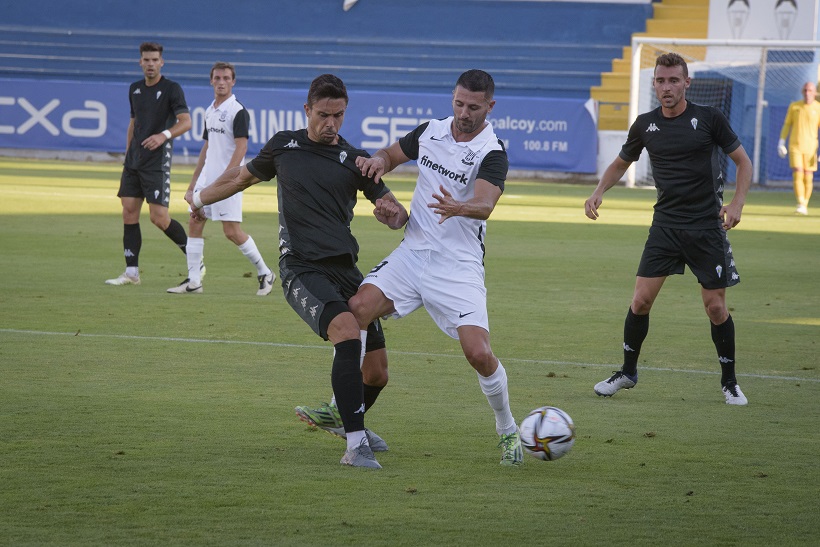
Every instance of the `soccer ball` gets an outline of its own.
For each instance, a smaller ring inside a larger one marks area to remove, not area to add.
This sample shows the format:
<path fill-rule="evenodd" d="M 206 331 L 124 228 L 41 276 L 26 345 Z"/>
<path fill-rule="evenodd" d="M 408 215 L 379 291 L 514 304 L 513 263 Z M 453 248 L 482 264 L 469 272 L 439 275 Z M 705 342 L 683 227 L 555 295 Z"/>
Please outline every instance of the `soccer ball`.
<path fill-rule="evenodd" d="M 575 441 L 575 429 L 574 422 L 567 413 L 557 407 L 545 406 L 531 411 L 522 421 L 520 425 L 520 435 L 522 446 L 525 452 L 538 459 L 552 461 L 560 458 L 570 451 Z"/>

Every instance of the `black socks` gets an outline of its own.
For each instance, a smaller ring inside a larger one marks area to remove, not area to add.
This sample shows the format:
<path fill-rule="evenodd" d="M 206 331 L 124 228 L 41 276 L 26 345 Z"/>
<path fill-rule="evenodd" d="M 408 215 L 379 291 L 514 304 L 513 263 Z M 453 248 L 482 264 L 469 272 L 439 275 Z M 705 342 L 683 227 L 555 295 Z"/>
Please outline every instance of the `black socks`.
<path fill-rule="evenodd" d="M 365 409 L 361 369 L 360 368 L 361 339 L 352 339 L 335 344 L 335 355 L 332 366 L 331 379 L 332 386 L 336 399 L 336 404 L 343 422 L 346 432 L 364 430 L 364 417 Z"/>
<path fill-rule="evenodd" d="M 736 383 L 735 368 L 735 330 L 732 317 L 729 315 L 728 319 L 720 325 L 711 324 L 711 336 L 716 348 L 722 372 L 721 379 L 722 386 L 726 386 L 729 383 Z"/>
<path fill-rule="evenodd" d="M 142 242 L 140 224 L 136 223 L 137 224 L 124 224 L 123 242 L 124 254 L 127 267 L 138 267 L 138 261 Z"/>
<path fill-rule="evenodd" d="M 183 227 L 180 223 L 173 219 L 171 219 L 169 226 L 164 232 L 182 251 L 184 253 L 186 253 L 187 240 L 187 236 Z"/>
<path fill-rule="evenodd" d="M 635 315 L 632 311 L 630 306 L 624 325 L 624 362 L 622 370 L 627 375 L 634 376 L 637 372 L 637 364 L 642 344 L 648 334 L 649 326 L 649 315 Z"/>

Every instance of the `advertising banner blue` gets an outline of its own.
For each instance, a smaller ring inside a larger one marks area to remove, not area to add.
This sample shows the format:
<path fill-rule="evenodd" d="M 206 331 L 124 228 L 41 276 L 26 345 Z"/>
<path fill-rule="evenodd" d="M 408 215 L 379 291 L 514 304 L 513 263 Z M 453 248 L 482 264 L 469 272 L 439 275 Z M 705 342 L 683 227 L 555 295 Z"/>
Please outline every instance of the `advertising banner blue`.
<path fill-rule="evenodd" d="M 126 83 L 112 83 L 0 79 L 0 148 L 124 152 L 127 127 L 130 117 Z M 596 173 L 597 135 L 595 103 L 590 100 L 496 96 L 496 106 L 487 118 L 507 148 L 511 168 L 517 169 L 589 173 Z M 350 101 L 341 134 L 352 144 L 372 152 L 393 142 L 425 121 L 452 115 L 451 95 L 350 91 Z M 299 129 L 306 126 L 304 108 L 306 90 L 266 89 L 236 87 L 234 91 L 251 115 L 249 155 L 255 155 L 276 131 Z M 198 155 L 202 145 L 201 137 L 205 110 L 214 97 L 209 86 L 185 86 L 184 90 L 193 120 L 193 130 L 174 141 L 175 154 Z"/>

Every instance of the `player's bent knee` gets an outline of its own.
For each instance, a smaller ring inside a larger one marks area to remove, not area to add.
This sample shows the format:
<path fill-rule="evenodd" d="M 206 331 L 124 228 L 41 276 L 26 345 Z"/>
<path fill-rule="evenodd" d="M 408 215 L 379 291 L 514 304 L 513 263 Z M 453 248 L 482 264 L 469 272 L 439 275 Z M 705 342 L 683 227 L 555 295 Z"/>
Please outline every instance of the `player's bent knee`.
<path fill-rule="evenodd" d="M 379 317 L 377 312 L 374 312 L 373 306 L 369 304 L 366 296 L 359 294 L 355 294 L 348 302 L 348 306 L 360 325 L 368 325 Z"/>
<path fill-rule="evenodd" d="M 477 372 L 483 376 L 491 376 L 497 367 L 497 362 L 495 357 L 491 350 L 480 348 L 474 348 L 466 349 L 465 347 L 464 354 L 470 364 Z"/>
<path fill-rule="evenodd" d="M 722 324 L 728 317 L 728 310 L 724 304 L 720 302 L 716 302 L 712 303 L 704 303 L 705 311 L 707 315 L 714 324 Z"/>
<path fill-rule="evenodd" d="M 385 362 L 383 367 L 379 366 L 373 366 L 369 367 L 365 366 L 362 367 L 362 377 L 365 384 L 372 386 L 384 387 L 388 382 L 388 370 Z"/>
<path fill-rule="evenodd" d="M 646 315 L 650 312 L 652 305 L 652 301 L 637 297 L 632 301 L 631 307 L 633 314 L 638 315 Z"/>

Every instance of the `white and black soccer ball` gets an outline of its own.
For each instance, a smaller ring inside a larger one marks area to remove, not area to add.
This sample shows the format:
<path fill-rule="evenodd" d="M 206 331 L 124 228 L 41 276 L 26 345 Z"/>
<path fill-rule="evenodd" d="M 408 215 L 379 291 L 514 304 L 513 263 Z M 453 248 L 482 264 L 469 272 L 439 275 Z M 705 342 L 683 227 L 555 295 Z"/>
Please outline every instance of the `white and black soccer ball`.
<path fill-rule="evenodd" d="M 559 459 L 570 451 L 575 441 L 575 429 L 574 422 L 567 413 L 558 408 L 550 406 L 543 406 L 532 411 L 523 419 L 520 425 L 520 437 L 522 446 L 525 452 L 538 459 L 551 461 Z"/>

